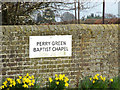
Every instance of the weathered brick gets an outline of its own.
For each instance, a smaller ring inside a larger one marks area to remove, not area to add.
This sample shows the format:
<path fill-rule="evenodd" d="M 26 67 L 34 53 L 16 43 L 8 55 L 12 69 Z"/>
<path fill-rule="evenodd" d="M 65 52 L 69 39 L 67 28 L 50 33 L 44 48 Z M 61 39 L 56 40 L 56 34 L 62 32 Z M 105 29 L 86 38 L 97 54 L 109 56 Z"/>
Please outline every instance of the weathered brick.
<path fill-rule="evenodd" d="M 45 78 L 50 75 L 52 75 L 56 73 L 65 73 L 71 80 L 70 79 L 70 84 L 71 86 L 75 86 L 76 82 L 76 76 L 78 75 L 78 71 L 80 71 L 81 72 L 80 77 L 85 76 L 89 74 L 91 75 L 96 73 L 97 72 L 103 73 L 107 76 L 108 75 L 111 77 L 117 75 L 118 73 L 118 29 L 118 25 L 112 24 L 114 25 L 87 25 L 81 24 L 83 25 L 70 24 L 72 25 L 54 25 L 50 26 L 46 25 L 26 26 L 23 25 L 19 26 L 1 26 L 3 30 L 2 31 L 3 35 L 1 43 L 2 47 L 0 50 L 1 55 L 2 69 L 2 73 L 3 77 L 7 77 L 6 75 L 11 76 L 9 77 L 14 77 L 14 75 L 24 73 L 24 74 L 28 73 L 37 75 L 41 75 L 44 78 Z M 48 35 L 72 35 L 72 56 L 70 57 L 53 57 L 35 58 L 33 59 L 29 58 L 29 36 L 46 36 Z M 44 79 L 44 82 L 42 85 L 45 85 L 46 79 Z"/>

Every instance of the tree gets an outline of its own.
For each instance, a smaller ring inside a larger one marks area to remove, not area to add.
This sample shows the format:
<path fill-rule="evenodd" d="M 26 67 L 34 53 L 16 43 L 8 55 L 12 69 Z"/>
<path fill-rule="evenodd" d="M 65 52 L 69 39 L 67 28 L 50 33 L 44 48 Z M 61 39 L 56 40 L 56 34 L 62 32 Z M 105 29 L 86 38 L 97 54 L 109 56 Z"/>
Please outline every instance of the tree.
<path fill-rule="evenodd" d="M 22 24 L 27 24 L 25 23 L 29 24 L 33 24 L 35 23 L 33 19 L 32 20 L 31 15 L 34 11 L 35 13 L 35 10 L 44 8 L 49 6 L 50 3 L 46 2 L 39 2 L 41 3 L 33 2 L 2 2 L 2 24 L 7 25 Z M 30 21 L 31 23 L 28 22 Z"/>
<path fill-rule="evenodd" d="M 115 15 L 108 13 L 109 14 L 105 14 L 105 18 L 117 18 L 116 15 Z"/>
<path fill-rule="evenodd" d="M 55 22 L 55 16 L 54 12 L 50 9 L 48 9 L 44 10 L 41 14 L 40 11 L 37 15 L 37 21 L 36 22 L 40 24 L 43 23 L 48 23 Z"/>
<path fill-rule="evenodd" d="M 35 16 L 34 19 L 32 14 L 35 14 L 33 13 L 37 11 L 40 12 L 38 11 L 48 12 L 44 10 L 48 10 L 49 6 L 52 14 L 53 11 L 54 13 L 52 17 L 52 20 L 50 21 L 51 20 L 47 21 L 47 22 L 56 21 L 54 20 L 57 15 L 62 16 L 58 14 L 61 14 L 62 11 L 66 12 L 75 10 L 74 3 L 72 2 L 1 2 L 2 4 L 2 24 L 5 25 L 12 25 L 27 24 L 36 24 L 40 23 L 40 22 L 40 21 L 38 21 L 34 20 Z M 89 2 L 80 2 L 80 10 L 89 9 L 90 7 L 86 4 L 89 4 Z M 41 15 L 39 14 L 37 15 L 39 20 L 43 20 L 42 19 L 41 17 L 42 15 L 40 16 Z M 76 9 L 78 7 L 77 5 Z M 42 21 L 41 22 L 42 24 L 42 22 L 45 23 Z"/>
<path fill-rule="evenodd" d="M 63 15 L 61 17 L 61 21 L 71 21 L 75 19 L 75 17 L 72 13 L 67 12 L 63 13 Z"/>
<path fill-rule="evenodd" d="M 102 17 L 98 15 L 95 14 L 94 16 L 94 13 L 91 13 L 91 15 L 88 15 L 86 19 L 101 19 Z"/>

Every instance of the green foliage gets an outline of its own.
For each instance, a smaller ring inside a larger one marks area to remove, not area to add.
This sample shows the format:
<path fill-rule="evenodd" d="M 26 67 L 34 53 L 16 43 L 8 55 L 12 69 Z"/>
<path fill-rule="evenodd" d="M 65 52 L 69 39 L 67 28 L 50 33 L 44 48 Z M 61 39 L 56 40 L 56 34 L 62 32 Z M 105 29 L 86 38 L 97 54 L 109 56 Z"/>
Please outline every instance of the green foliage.
<path fill-rule="evenodd" d="M 102 90 L 110 88 L 118 88 L 116 89 L 120 88 L 120 82 L 119 78 L 120 78 L 119 76 L 109 80 L 102 76 L 102 75 L 97 74 L 93 77 L 88 77 L 90 76 L 83 78 L 84 79 L 79 81 L 79 86 L 77 87 L 81 90 L 95 89 L 101 88 Z"/>
<path fill-rule="evenodd" d="M 113 82 L 110 82 L 109 86 L 111 87 L 109 88 L 120 89 L 120 76 L 117 76 L 113 78 Z"/>
<path fill-rule="evenodd" d="M 90 80 L 89 81 L 89 77 L 84 77 L 82 81 L 81 79 L 79 82 L 79 84 L 78 88 L 83 89 L 88 89 L 93 86 L 92 85 L 92 84 Z"/>

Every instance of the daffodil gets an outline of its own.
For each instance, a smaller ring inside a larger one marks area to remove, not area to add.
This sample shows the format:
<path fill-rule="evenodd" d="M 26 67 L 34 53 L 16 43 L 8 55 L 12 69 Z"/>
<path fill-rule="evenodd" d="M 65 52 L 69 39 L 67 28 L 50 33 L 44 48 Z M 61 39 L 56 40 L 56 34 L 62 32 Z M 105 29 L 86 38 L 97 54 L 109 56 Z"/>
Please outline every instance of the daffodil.
<path fill-rule="evenodd" d="M 93 83 L 95 83 L 95 80 L 93 80 Z"/>
<path fill-rule="evenodd" d="M 35 83 L 35 80 L 32 80 L 32 83 Z"/>
<path fill-rule="evenodd" d="M 7 81 L 10 81 L 10 78 L 7 78 Z"/>
<path fill-rule="evenodd" d="M 8 85 L 11 87 L 12 87 L 12 84 Z"/>
<path fill-rule="evenodd" d="M 22 79 L 22 76 L 19 76 L 19 79 Z"/>
<path fill-rule="evenodd" d="M 32 76 L 31 76 L 33 80 L 34 78 L 33 74 Z"/>
<path fill-rule="evenodd" d="M 104 77 L 103 80 L 104 81 L 107 79 Z"/>
<path fill-rule="evenodd" d="M 65 84 L 67 81 L 68 80 L 64 80 Z"/>
<path fill-rule="evenodd" d="M 59 82 L 56 82 L 57 85 L 59 85 Z"/>
<path fill-rule="evenodd" d="M 90 82 L 92 79 L 93 78 L 89 78 Z"/>
<path fill-rule="evenodd" d="M 63 75 L 61 73 L 59 76 L 59 80 L 63 80 Z"/>
<path fill-rule="evenodd" d="M 98 80 L 98 78 L 95 74 L 95 79 Z"/>
<path fill-rule="evenodd" d="M 113 82 L 113 79 L 110 79 L 111 82 Z"/>
<path fill-rule="evenodd" d="M 7 83 L 7 81 L 3 82 L 4 85 L 8 84 Z"/>
<path fill-rule="evenodd" d="M 52 78 L 49 77 L 50 84 L 53 80 L 52 79 Z"/>
<path fill-rule="evenodd" d="M 16 84 L 16 82 L 14 80 L 13 83 L 14 87 Z"/>
<path fill-rule="evenodd" d="M 3 90 L 4 89 L 4 85 L 2 85 Z"/>
<path fill-rule="evenodd" d="M 12 85 L 13 82 L 11 78 L 10 82 Z"/>
<path fill-rule="evenodd" d="M 60 78 L 56 77 L 55 80 L 58 80 Z"/>
<path fill-rule="evenodd" d="M 101 74 L 100 78 L 103 78 Z"/>
<path fill-rule="evenodd" d="M 70 81 L 69 80 L 66 76 L 65 79 L 66 81 Z"/>
<path fill-rule="evenodd" d="M 65 74 L 63 74 L 63 79 L 65 76 Z"/>
<path fill-rule="evenodd" d="M 28 80 L 28 83 L 31 83 L 32 81 L 33 80 Z"/>
<path fill-rule="evenodd" d="M 19 80 L 18 78 L 17 81 L 20 85 L 21 81 L 20 78 Z"/>
<path fill-rule="evenodd" d="M 28 77 L 29 75 L 27 72 L 26 76 Z"/>
<path fill-rule="evenodd" d="M 70 85 L 67 83 L 65 83 L 65 87 L 68 87 Z"/>
<path fill-rule="evenodd" d="M 34 86 L 34 83 L 31 83 L 32 86 Z"/>
<path fill-rule="evenodd" d="M 99 74 L 96 74 L 96 76 L 99 76 Z"/>
<path fill-rule="evenodd" d="M 56 77 L 59 75 L 55 74 L 55 78 Z"/>
<path fill-rule="evenodd" d="M 26 84 L 23 85 L 24 88 L 28 88 L 28 85 Z"/>
<path fill-rule="evenodd" d="M 33 78 L 29 76 L 29 79 L 31 79 Z"/>
<path fill-rule="evenodd" d="M 7 87 L 6 83 L 4 86 Z"/>
<path fill-rule="evenodd" d="M 32 84 L 30 83 L 27 85 L 32 86 Z"/>
<path fill-rule="evenodd" d="M 29 78 L 28 79 L 27 77 L 26 82 L 29 83 Z"/>
<path fill-rule="evenodd" d="M 63 78 L 61 77 L 59 77 L 59 80 L 63 80 Z"/>
<path fill-rule="evenodd" d="M 24 82 L 26 82 L 26 78 L 24 76 L 23 81 Z"/>

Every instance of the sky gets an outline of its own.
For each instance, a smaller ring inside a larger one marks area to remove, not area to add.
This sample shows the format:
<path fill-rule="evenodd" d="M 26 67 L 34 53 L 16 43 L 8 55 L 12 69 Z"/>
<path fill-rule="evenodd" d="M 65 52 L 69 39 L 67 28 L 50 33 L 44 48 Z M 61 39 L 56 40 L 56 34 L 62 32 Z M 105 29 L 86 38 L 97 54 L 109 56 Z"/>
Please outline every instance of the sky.
<path fill-rule="evenodd" d="M 118 3 L 110 2 L 106 2 L 105 5 L 105 13 L 110 13 L 116 15 L 118 14 Z M 103 11 L 102 7 L 103 9 L 102 5 L 103 4 L 99 5 L 91 9 L 87 10 L 85 11 L 87 12 L 81 12 L 81 16 L 82 14 L 84 15 L 88 14 L 87 15 L 91 13 L 93 13 L 101 15 L 102 13 L 102 9 Z"/>
<path fill-rule="evenodd" d="M 103 7 L 102 2 L 96 2 L 98 3 L 94 2 L 91 2 L 91 5 L 96 3 L 98 5 L 96 7 L 85 10 L 81 11 L 80 14 L 80 18 L 82 18 L 83 16 L 87 17 L 85 16 L 92 14 L 90 13 L 94 13 L 94 14 L 102 16 L 102 12 L 103 8 L 102 10 Z M 111 1 L 107 2 L 109 1 L 105 2 L 105 13 L 109 14 L 107 13 L 113 14 L 117 16 L 118 16 L 118 2 L 112 2 L 114 1 L 109 2 Z M 60 21 L 60 18 L 56 18 L 57 21 Z M 72 11 L 70 13 L 74 14 L 76 12 Z M 61 12 L 62 15 L 64 12 Z"/>

